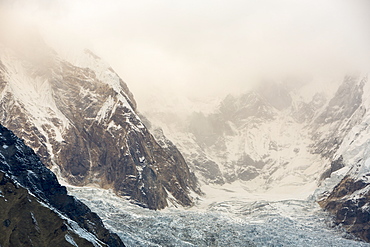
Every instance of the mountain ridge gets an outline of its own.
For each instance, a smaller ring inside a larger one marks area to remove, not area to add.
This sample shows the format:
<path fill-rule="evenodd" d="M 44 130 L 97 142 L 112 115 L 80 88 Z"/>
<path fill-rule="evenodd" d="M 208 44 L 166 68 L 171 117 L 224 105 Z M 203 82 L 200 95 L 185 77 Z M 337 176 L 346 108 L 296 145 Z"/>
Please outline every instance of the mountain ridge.
<path fill-rule="evenodd" d="M 43 165 L 32 149 L 27 146 L 9 130 L 0 125 L 0 202 L 1 206 L 0 214 L 0 218 L 5 220 L 0 226 L 2 233 L 0 237 L 0 242 L 2 246 L 48 246 L 52 245 L 65 246 L 87 246 L 125 246 L 117 235 L 110 232 L 104 227 L 102 220 L 85 205 L 74 197 L 67 195 L 67 191 L 65 187 L 60 185 L 55 175 Z"/>

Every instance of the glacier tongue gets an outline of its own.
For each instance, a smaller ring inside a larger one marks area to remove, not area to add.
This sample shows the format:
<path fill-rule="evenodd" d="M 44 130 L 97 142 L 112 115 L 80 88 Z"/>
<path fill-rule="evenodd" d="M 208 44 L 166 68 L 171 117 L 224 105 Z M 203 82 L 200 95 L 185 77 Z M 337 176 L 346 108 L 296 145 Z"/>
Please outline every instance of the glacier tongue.
<path fill-rule="evenodd" d="M 103 219 L 105 225 L 118 234 L 126 245 L 131 246 L 370 246 L 370 244 L 358 241 L 352 236 L 337 228 L 332 228 L 330 224 L 331 218 L 319 208 L 315 202 L 304 200 L 260 201 L 249 201 L 231 200 L 208 204 L 201 203 L 189 210 L 170 208 L 160 211 L 153 211 L 136 206 L 123 199 L 116 196 L 110 191 L 96 188 L 80 187 L 68 187 L 68 192 L 79 198 L 85 203 Z M 220 194 L 226 193 L 219 190 Z"/>

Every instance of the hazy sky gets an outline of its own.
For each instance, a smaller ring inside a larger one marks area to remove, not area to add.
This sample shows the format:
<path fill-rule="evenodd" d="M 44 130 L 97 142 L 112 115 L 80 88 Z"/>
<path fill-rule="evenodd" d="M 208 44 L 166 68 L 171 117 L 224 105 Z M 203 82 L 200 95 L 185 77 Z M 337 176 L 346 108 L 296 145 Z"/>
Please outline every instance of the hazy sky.
<path fill-rule="evenodd" d="M 164 92 L 173 89 L 186 95 L 218 95 L 247 89 L 254 83 L 266 78 L 274 78 L 279 79 L 285 76 L 303 76 L 328 77 L 358 70 L 367 72 L 370 67 L 370 17 L 370 1 L 366 0 L 192 0 L 185 1 L 159 0 L 126 1 L 122 0 L 64 0 L 57 1 L 41 0 L 39 1 L 19 1 L 17 9 L 26 9 L 26 15 L 35 16 L 41 12 L 43 17 L 48 16 L 48 24 L 58 23 L 56 32 L 62 27 L 73 30 L 76 35 L 65 39 L 87 41 L 88 45 L 114 68 L 127 83 L 139 102 L 150 95 L 155 87 Z"/>

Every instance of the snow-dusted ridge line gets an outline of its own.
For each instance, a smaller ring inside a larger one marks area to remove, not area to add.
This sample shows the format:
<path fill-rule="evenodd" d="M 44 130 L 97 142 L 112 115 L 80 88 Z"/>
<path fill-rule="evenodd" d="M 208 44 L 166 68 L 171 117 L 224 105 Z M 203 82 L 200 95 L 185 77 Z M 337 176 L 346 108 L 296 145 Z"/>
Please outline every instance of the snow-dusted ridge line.
<path fill-rule="evenodd" d="M 121 79 L 113 70 L 110 66 L 99 57 L 97 56 L 89 50 L 85 49 L 86 50 L 80 50 L 72 54 L 65 55 L 65 59 L 75 66 L 82 68 L 87 68 L 93 71 L 99 80 L 104 83 L 108 85 L 118 94 L 119 98 L 124 104 L 127 107 L 132 111 L 135 111 L 127 101 L 134 102 L 132 95 L 127 95 L 122 87 L 124 83 Z"/>
<path fill-rule="evenodd" d="M 54 174 L 42 164 L 39 158 L 32 149 L 25 145 L 23 141 L 14 135 L 11 131 L 0 125 L 0 172 L 4 174 L 2 178 L 5 183 L 9 183 L 17 189 L 21 188 L 23 192 L 28 191 L 24 194 L 30 195 L 33 199 L 28 198 L 28 202 L 37 201 L 37 205 L 47 208 L 57 215 L 57 221 L 62 220 L 59 224 L 64 224 L 70 233 L 74 233 L 73 236 L 76 236 L 75 242 L 81 243 L 81 239 L 85 239 L 93 245 L 99 247 L 110 245 L 119 246 L 123 245 L 118 236 L 108 231 L 101 222 L 101 219 L 93 213 L 87 206 L 71 196 L 67 195 L 66 188 L 61 185 Z M 43 231 L 48 231 L 49 223 L 47 220 L 42 222 L 43 227 Z M 38 223 L 31 210 L 31 217 L 33 223 L 37 229 Z M 41 210 L 35 214 L 42 218 L 46 212 Z M 60 236 L 65 231 L 61 228 L 54 231 L 60 230 L 56 236 Z M 7 196 L 14 197 L 13 192 L 7 190 Z M 28 205 L 18 210 L 29 210 Z M 59 227 L 51 222 L 50 227 Z M 22 196 L 14 201 L 22 200 Z M 40 233 L 41 235 L 48 233 Z M 36 207 L 31 205 L 31 208 Z M 85 228 L 87 224 L 89 227 Z"/>

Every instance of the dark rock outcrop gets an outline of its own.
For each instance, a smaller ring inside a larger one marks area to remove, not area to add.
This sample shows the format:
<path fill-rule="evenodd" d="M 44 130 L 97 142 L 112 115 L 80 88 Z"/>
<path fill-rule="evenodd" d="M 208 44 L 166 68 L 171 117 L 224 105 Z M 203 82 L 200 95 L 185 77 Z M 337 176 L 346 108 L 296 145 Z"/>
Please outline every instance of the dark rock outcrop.
<path fill-rule="evenodd" d="M 45 167 L 35 153 L 10 131 L 4 127 L 0 125 L 0 220 L 2 223 L 0 226 L 0 240 L 1 246 L 73 246 L 73 242 L 80 246 L 95 246 L 94 242 L 98 243 L 102 246 L 125 246 L 117 235 L 108 231 L 104 226 L 100 218 L 85 205 L 74 197 L 68 195 L 65 187 L 60 185 L 55 176 L 50 170 Z"/>
<path fill-rule="evenodd" d="M 339 158 L 331 162 L 330 167 L 321 175 L 320 180 L 323 180 L 331 176 L 332 173 L 344 167 L 345 165 L 343 161 L 343 156 L 340 156 Z"/>
<path fill-rule="evenodd" d="M 328 197 L 320 201 L 319 202 L 320 206 L 334 215 L 334 222 L 338 225 L 342 225 L 347 231 L 364 240 L 370 243 L 370 184 L 362 180 L 356 180 L 348 176 L 346 176 L 334 189 Z M 353 195 L 357 193 L 357 197 Z"/>

